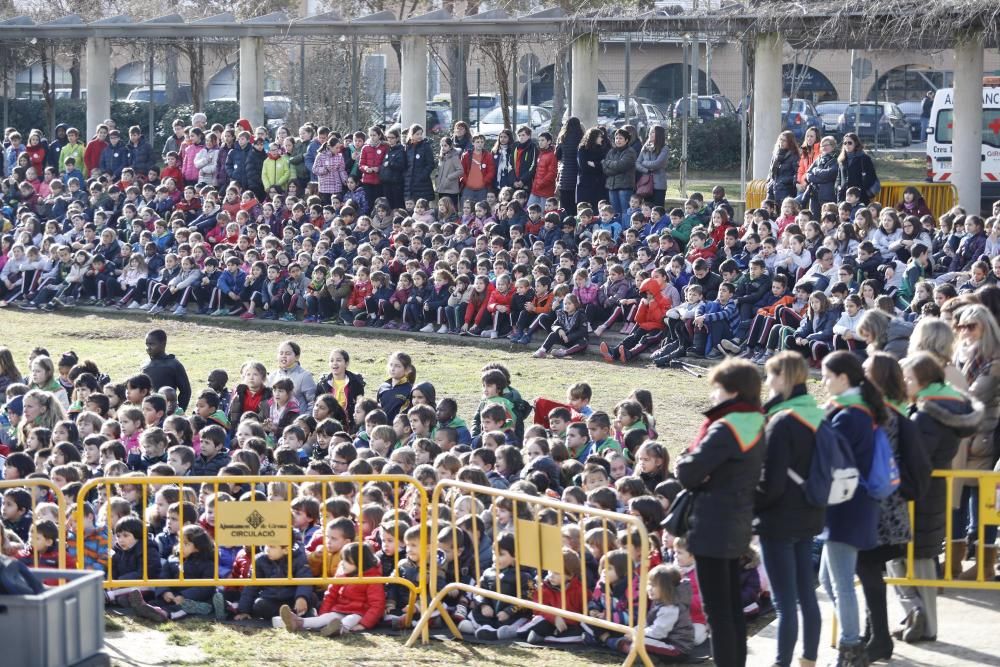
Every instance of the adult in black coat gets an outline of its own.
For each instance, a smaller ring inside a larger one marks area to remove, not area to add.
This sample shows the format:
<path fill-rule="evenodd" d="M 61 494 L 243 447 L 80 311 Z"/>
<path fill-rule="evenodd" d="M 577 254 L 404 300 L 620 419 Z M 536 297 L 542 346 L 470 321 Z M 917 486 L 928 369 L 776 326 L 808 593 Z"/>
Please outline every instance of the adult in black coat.
<path fill-rule="evenodd" d="M 768 197 L 777 203 L 779 208 L 786 197 L 795 197 L 797 193 L 796 180 L 800 158 L 799 149 L 792 131 L 784 131 L 779 135 L 772 158 L 767 185 Z"/>
<path fill-rule="evenodd" d="M 140 371 L 149 377 L 154 391 L 165 386 L 174 387 L 178 393 L 178 406 L 186 411 L 191 397 L 191 388 L 188 376 L 182 363 L 172 355 L 166 354 L 167 333 L 161 329 L 154 329 L 148 333 L 145 339 L 146 350 L 150 360 Z"/>
<path fill-rule="evenodd" d="M 404 176 L 404 195 L 407 200 L 426 199 L 433 202 L 435 193 L 431 176 L 435 167 L 435 160 L 434 151 L 429 141 L 424 138 L 424 131 L 421 126 L 414 124 L 410 129 L 406 145 L 406 162 Z"/>
<path fill-rule="evenodd" d="M 247 188 L 251 190 L 259 201 L 265 201 L 266 193 L 263 186 L 262 175 L 263 166 L 267 155 L 264 147 L 264 143 L 263 139 L 257 138 L 251 146 L 246 158 L 246 167 Z"/>
<path fill-rule="evenodd" d="M 766 455 L 760 480 L 756 490 L 754 528 L 760 539 L 763 561 L 770 581 L 778 616 L 778 644 L 775 664 L 788 665 L 792 662 L 798 631 L 798 609 L 801 608 L 803 620 L 803 659 L 815 662 L 820 638 L 821 617 L 816 596 L 812 559 L 813 538 L 823 530 L 825 509 L 809 504 L 800 485 L 789 476 L 791 470 L 802 479 L 808 478 L 816 440 L 816 431 L 825 414 L 807 390 L 808 368 L 806 360 L 800 353 L 785 351 L 768 360 L 766 384 L 773 398 L 764 406 L 768 421 L 765 429 Z"/>
<path fill-rule="evenodd" d="M 846 133 L 843 139 L 842 149 L 838 159 L 838 172 L 836 184 L 838 201 L 845 201 L 847 188 L 858 187 L 861 191 L 860 202 L 867 205 L 877 193 L 876 186 L 878 179 L 874 164 L 870 156 L 864 152 L 861 140 L 855 133 Z"/>
<path fill-rule="evenodd" d="M 579 145 L 583 138 L 583 130 L 579 119 L 572 115 L 563 127 L 557 139 L 556 156 L 559 165 L 557 184 L 559 192 L 560 206 L 566 215 L 574 215 L 576 208 L 576 189 L 579 172 L 579 167 L 577 163 L 577 154 Z"/>
<path fill-rule="evenodd" d="M 808 191 L 804 198 L 813 214 L 814 219 L 818 220 L 821 208 L 823 204 L 837 201 L 836 180 L 839 169 L 836 154 L 836 140 L 828 135 L 821 140 L 821 154 L 808 169 L 805 177 L 807 184 Z"/>
<path fill-rule="evenodd" d="M 760 406 L 760 378 L 756 367 L 745 359 L 730 359 L 714 367 L 709 376 L 713 406 L 708 410 L 695 447 L 679 460 L 676 469 L 677 480 L 694 496 L 687 538 L 689 552 L 695 556 L 697 575 L 711 633 L 713 658 L 720 667 L 741 666 L 747 664 L 746 627 L 741 598 L 741 574 L 740 557 L 744 555 L 750 543 L 755 487 L 759 479 L 764 453 L 764 420 Z"/>
<path fill-rule="evenodd" d="M 388 199 L 391 209 L 403 208 L 405 203 L 404 192 L 405 176 L 407 161 L 406 150 L 401 142 L 399 130 L 390 130 L 386 136 L 389 148 L 386 152 L 380 176 L 384 196 Z"/>
<path fill-rule="evenodd" d="M 577 155 L 578 176 L 576 188 L 576 202 L 587 202 L 593 208 L 596 216 L 596 207 L 601 200 L 607 199 L 606 179 L 601 163 L 610 147 L 601 129 L 597 127 L 588 129 L 578 148 Z M 576 211 L 569 211 L 570 216 Z"/>
<path fill-rule="evenodd" d="M 916 439 L 926 452 L 933 470 L 949 470 L 958 449 L 960 440 L 975 433 L 984 415 L 984 404 L 958 391 L 945 382 L 945 372 L 932 355 L 922 352 L 907 357 L 902 364 L 907 391 L 912 402 L 910 417 L 919 435 Z M 932 477 L 923 494 L 915 500 L 913 530 L 914 552 L 914 576 L 923 579 L 937 579 L 936 564 L 945 539 L 946 513 L 949 509 L 945 479 Z M 899 587 L 897 593 L 906 613 L 901 629 L 901 638 L 908 642 L 934 638 L 937 634 L 936 587 Z M 906 577 L 906 559 L 895 559 L 886 564 L 891 577 Z"/>

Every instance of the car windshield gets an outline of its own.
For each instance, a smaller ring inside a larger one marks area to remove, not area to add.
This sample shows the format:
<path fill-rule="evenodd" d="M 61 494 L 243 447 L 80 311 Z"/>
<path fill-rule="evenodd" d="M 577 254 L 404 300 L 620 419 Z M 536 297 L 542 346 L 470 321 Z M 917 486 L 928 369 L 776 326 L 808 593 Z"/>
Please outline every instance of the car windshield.
<path fill-rule="evenodd" d="M 477 108 L 485 110 L 488 109 L 492 109 L 495 105 L 495 101 L 493 97 L 486 96 L 478 97 L 473 96 L 468 98 L 468 104 L 470 108 Z"/>
<path fill-rule="evenodd" d="M 845 110 L 845 116 L 852 118 L 854 117 L 856 113 L 863 118 L 880 117 L 883 113 L 883 109 L 882 105 L 868 104 L 860 105 L 860 113 L 857 112 L 859 105 L 849 105 Z"/>
<path fill-rule="evenodd" d="M 840 114 L 847 108 L 848 104 L 846 103 L 839 103 L 832 102 L 828 103 L 823 103 L 816 105 L 816 112 L 822 115 L 833 114 Z"/>
<path fill-rule="evenodd" d="M 598 105 L 598 116 L 606 118 L 614 118 L 618 116 L 619 109 L 618 100 L 599 100 Z"/>
<path fill-rule="evenodd" d="M 287 118 L 289 115 L 291 105 L 289 101 L 279 100 L 268 100 L 263 103 L 265 117 L 270 119 Z"/>
<path fill-rule="evenodd" d="M 993 148 L 1000 148 L 1000 109 L 984 109 L 982 113 L 982 143 Z M 950 144 L 953 140 L 953 109 L 941 109 L 938 114 L 934 127 L 935 141 L 940 144 Z"/>
<path fill-rule="evenodd" d="M 485 124 L 504 124 L 503 113 L 504 109 L 499 107 L 492 110 L 483 117 L 482 122 Z M 517 116 L 513 125 L 525 125 L 529 123 L 528 118 L 528 111 L 527 107 L 518 107 L 517 112 Z"/>

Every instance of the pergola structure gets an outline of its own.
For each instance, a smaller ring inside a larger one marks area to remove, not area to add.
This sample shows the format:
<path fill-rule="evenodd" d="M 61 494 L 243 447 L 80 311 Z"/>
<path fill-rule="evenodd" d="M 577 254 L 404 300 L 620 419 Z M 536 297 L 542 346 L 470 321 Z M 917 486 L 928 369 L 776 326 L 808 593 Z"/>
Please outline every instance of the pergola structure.
<path fill-rule="evenodd" d="M 767 178 L 774 139 L 781 130 L 782 52 L 785 41 L 796 47 L 836 44 L 840 48 L 886 49 L 886 26 L 898 24 L 903 9 L 886 8 L 849 10 L 805 0 L 800 3 L 753 3 L 691 13 L 668 10 L 611 14 L 601 12 L 569 15 L 558 7 L 515 17 L 497 9 L 459 18 L 442 9 L 402 20 L 390 11 L 349 19 L 334 12 L 294 20 L 281 11 L 240 21 L 228 13 L 187 22 L 176 14 L 139 22 L 121 15 L 88 22 L 73 14 L 40 25 L 24 15 L 0 22 L 0 42 L 21 43 L 30 40 L 86 41 L 87 123 L 91 129 L 111 113 L 111 45 L 113 40 L 227 39 L 239 42 L 239 114 L 257 124 L 263 121 L 264 40 L 295 37 L 388 36 L 400 39 L 402 59 L 400 106 L 402 125 L 425 122 L 429 38 L 460 35 L 475 36 L 561 35 L 571 43 L 571 107 L 586 127 L 596 123 L 600 34 L 641 34 L 646 32 L 707 35 L 741 40 L 753 47 L 752 92 L 752 177 Z M 962 203 L 980 202 L 983 48 L 997 48 L 997 13 L 963 11 L 959 2 L 953 11 L 946 2 L 935 6 L 934 25 L 925 25 L 904 38 L 907 48 L 954 49 L 953 181 Z M 918 11 L 911 5 L 905 11 Z"/>

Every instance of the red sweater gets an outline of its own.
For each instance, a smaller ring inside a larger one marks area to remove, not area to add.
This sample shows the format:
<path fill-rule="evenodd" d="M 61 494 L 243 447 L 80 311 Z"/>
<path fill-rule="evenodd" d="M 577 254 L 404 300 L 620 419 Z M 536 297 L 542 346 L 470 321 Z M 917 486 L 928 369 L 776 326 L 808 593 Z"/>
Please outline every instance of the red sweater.
<path fill-rule="evenodd" d="M 541 603 L 547 606 L 568 611 L 584 614 L 586 613 L 586 606 L 581 584 L 579 577 L 574 577 L 565 582 L 565 607 L 563 603 L 563 597 L 560 588 L 553 586 L 547 581 L 543 582 Z M 547 613 L 540 613 L 550 623 L 555 623 L 555 615 Z M 567 625 L 576 625 L 576 621 L 566 619 Z"/>
<path fill-rule="evenodd" d="M 488 298 L 486 304 L 487 311 L 491 313 L 495 313 L 498 306 L 506 306 L 509 314 L 512 300 L 515 293 L 513 289 L 509 289 L 506 293 L 502 293 L 498 290 L 494 289 Z"/>
<path fill-rule="evenodd" d="M 328 587 L 319 611 L 320 615 L 330 612 L 335 612 L 349 615 L 358 614 L 362 616 L 360 623 L 365 629 L 372 629 L 381 621 L 385 613 L 386 602 L 384 585 L 380 583 L 366 584 L 332 584 Z M 382 577 L 381 565 L 377 565 L 364 572 L 364 577 Z"/>
<path fill-rule="evenodd" d="M 531 194 L 540 197 L 551 197 L 555 195 L 556 185 L 557 163 L 554 148 L 550 147 L 546 149 L 538 151 L 535 176 L 532 182 Z"/>

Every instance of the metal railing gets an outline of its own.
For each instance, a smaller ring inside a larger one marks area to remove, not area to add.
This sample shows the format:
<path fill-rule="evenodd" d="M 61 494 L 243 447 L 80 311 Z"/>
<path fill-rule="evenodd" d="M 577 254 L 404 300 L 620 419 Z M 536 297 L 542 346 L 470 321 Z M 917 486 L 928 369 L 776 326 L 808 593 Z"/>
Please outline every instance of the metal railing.
<path fill-rule="evenodd" d="M 58 506 L 59 518 L 56 522 L 58 530 L 58 569 L 66 569 L 67 540 L 66 535 L 66 503 L 63 493 L 51 480 L 38 478 L 39 479 L 5 480 L 0 480 L 0 495 L 8 489 L 17 488 L 23 488 L 31 494 L 31 510 L 33 522 L 37 522 L 36 513 L 36 508 L 39 503 L 35 491 L 40 488 L 45 488 L 54 496 L 53 502 Z M 39 554 L 32 548 L 33 567 L 39 567 Z M 30 546 L 30 536 L 29 543 L 25 546 Z"/>
<path fill-rule="evenodd" d="M 928 208 L 936 219 L 955 206 L 958 202 L 957 190 L 952 183 L 933 183 L 922 181 L 882 181 L 879 194 L 872 199 L 881 202 L 883 206 L 894 207 L 903 201 L 903 192 L 908 187 L 915 187 L 922 195 Z M 748 183 L 745 197 L 747 208 L 759 208 L 763 200 L 767 198 L 767 181 L 763 179 L 755 179 Z M 781 202 L 776 202 L 780 209 Z"/>

